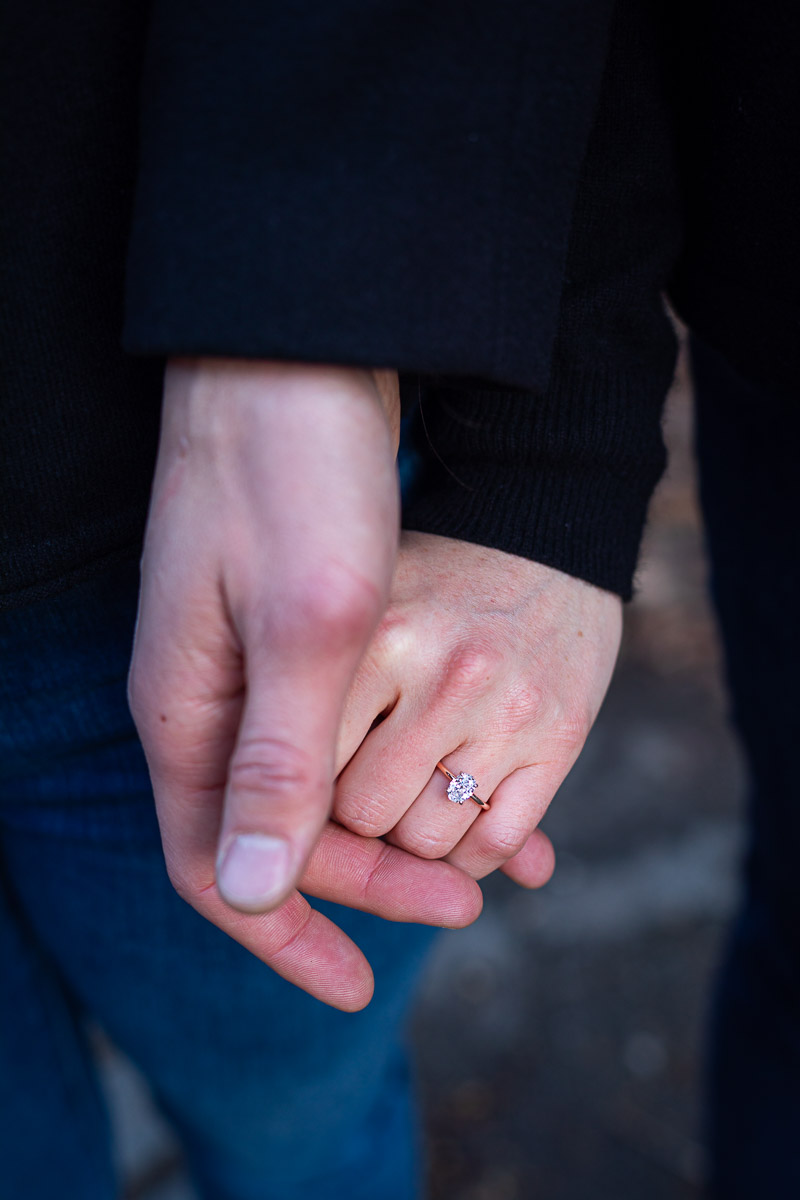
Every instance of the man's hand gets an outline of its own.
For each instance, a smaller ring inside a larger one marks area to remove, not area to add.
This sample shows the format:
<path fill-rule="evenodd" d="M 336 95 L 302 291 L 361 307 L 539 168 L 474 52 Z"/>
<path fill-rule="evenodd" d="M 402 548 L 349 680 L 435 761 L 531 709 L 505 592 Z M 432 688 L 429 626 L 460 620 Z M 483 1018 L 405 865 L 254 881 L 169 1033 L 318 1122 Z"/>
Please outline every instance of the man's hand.
<path fill-rule="evenodd" d="M 397 486 L 394 462 L 399 424 L 397 381 L 394 373 L 215 361 L 172 365 L 167 373 L 160 445 L 143 556 L 139 613 L 128 689 L 130 705 L 148 758 L 168 869 L 178 894 L 285 978 L 335 1007 L 356 1011 L 371 999 L 372 973 L 363 955 L 347 936 L 291 888 L 297 880 L 309 894 L 393 919 L 460 928 L 478 917 L 481 891 L 469 877 L 444 863 L 427 863 L 381 842 L 356 836 L 326 821 L 332 798 L 334 751 L 344 699 L 358 661 L 385 606 L 397 542 Z"/>
<path fill-rule="evenodd" d="M 354 671 L 385 606 L 396 553 L 399 505 L 395 461 L 398 401 L 394 374 L 342 368 L 212 360 L 170 364 L 166 379 L 160 444 L 141 567 L 140 605 L 129 682 L 129 703 L 148 758 L 169 873 L 180 894 L 222 924 L 224 902 L 245 913 L 275 908 L 294 887 L 327 820 L 332 797 L 335 746 L 344 700 Z"/>
<path fill-rule="evenodd" d="M 375 914 L 385 919 L 454 928 L 464 927 L 476 919 L 482 908 L 481 888 L 465 874 L 446 863 L 425 861 L 375 839 L 361 838 L 329 822 L 312 853 L 300 883 L 303 893 Z M 203 915 L 290 982 L 331 1006 L 347 1011 L 358 1011 L 370 1001 L 373 989 L 372 971 L 363 954 L 346 934 L 295 891 L 276 909 L 266 914 L 243 914 L 225 903 L 213 883 L 201 891 L 177 889 Z"/>
<path fill-rule="evenodd" d="M 356 834 L 381 837 L 425 859 L 445 858 L 477 880 L 499 867 L 524 886 L 539 886 L 553 871 L 552 847 L 536 826 L 580 751 L 597 714 L 613 670 L 621 635 L 621 603 L 618 597 L 545 566 L 491 549 L 432 535 L 403 534 L 389 607 L 359 668 L 348 700 L 337 759 L 340 770 L 333 817 Z M 462 806 L 447 801 L 447 778 L 434 768 L 439 760 L 455 775 L 469 771 L 477 780 L 476 794 L 492 803 L 487 813 L 469 799 Z"/>

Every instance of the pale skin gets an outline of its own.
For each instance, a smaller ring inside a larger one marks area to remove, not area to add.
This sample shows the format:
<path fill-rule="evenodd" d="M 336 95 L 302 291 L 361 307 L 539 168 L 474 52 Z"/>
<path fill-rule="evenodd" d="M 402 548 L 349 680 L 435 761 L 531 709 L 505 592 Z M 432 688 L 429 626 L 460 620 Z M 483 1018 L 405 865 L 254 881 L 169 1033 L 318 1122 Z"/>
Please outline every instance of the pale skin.
<path fill-rule="evenodd" d="M 337 784 L 333 817 L 354 832 L 380 837 L 423 858 L 447 860 L 478 880 L 499 867 L 524 886 L 539 884 L 553 853 L 545 837 L 534 833 L 552 798 L 580 752 L 597 715 L 613 671 L 621 633 L 621 603 L 617 597 L 543 565 L 491 549 L 422 533 L 405 533 L 402 539 L 389 604 L 355 677 L 343 718 L 339 758 L 345 765 Z M 469 800 L 460 805 L 443 801 L 448 781 L 434 766 L 441 759 L 454 775 L 466 769 L 476 778 L 478 795 L 492 805 L 486 813 Z M 385 715 L 370 733 L 375 716 Z"/>
<path fill-rule="evenodd" d="M 395 465 L 399 412 L 395 374 L 337 367 L 198 359 L 170 364 L 166 379 L 161 438 L 141 567 L 140 607 L 129 681 L 129 700 L 150 768 L 168 871 L 181 896 L 286 978 L 335 1007 L 356 1010 L 370 1001 L 371 971 L 359 949 L 296 890 L 395 919 L 458 927 L 476 919 L 482 902 L 476 879 L 499 867 L 524 886 L 540 886 L 553 871 L 553 848 L 535 826 L 582 745 L 606 688 L 619 642 L 620 604 L 615 597 L 528 560 L 447 539 L 405 534 L 398 553 L 398 495 Z M 432 770 L 443 756 L 453 771 L 472 770 L 492 810 L 446 802 L 444 776 Z"/>

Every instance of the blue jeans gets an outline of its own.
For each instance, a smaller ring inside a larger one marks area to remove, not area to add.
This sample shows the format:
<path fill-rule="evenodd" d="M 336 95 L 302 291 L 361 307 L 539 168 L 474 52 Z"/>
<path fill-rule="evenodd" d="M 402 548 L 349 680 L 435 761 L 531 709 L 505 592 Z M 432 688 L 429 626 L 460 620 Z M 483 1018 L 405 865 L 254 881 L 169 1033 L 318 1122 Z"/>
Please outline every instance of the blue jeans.
<path fill-rule="evenodd" d="M 85 1032 L 86 1017 L 96 1019 L 147 1076 L 157 1102 L 176 1128 L 199 1193 L 212 1200 L 321 1200 L 346 1195 L 353 1200 L 408 1200 L 418 1193 L 418 1145 L 402 1022 L 434 931 L 319 903 L 366 951 L 376 973 L 376 999 L 357 1015 L 334 1011 L 294 988 L 197 914 L 175 894 L 166 876 L 146 764 L 126 703 L 125 685 L 136 612 L 139 564 L 133 559 L 46 601 L 0 615 L 0 1194 L 12 1200 L 111 1200 L 116 1194 L 107 1121 Z"/>

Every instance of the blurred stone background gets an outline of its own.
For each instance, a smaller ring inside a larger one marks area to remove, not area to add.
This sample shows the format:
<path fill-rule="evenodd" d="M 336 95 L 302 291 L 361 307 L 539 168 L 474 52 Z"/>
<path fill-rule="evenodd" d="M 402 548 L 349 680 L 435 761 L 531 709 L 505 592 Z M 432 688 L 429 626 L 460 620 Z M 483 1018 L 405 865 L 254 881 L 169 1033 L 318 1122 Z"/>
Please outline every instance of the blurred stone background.
<path fill-rule="evenodd" d="M 702 1044 L 710 983 L 735 895 L 742 769 L 726 720 L 718 650 L 708 600 L 691 450 L 691 405 L 685 366 L 681 365 L 666 413 L 671 465 L 654 501 L 639 576 L 639 594 L 627 611 L 622 657 L 603 711 L 578 763 L 553 804 L 544 826 L 556 845 L 558 864 L 553 881 L 540 893 L 525 893 L 499 874 L 487 882 L 485 912 L 471 929 L 441 935 L 412 1024 L 428 1144 L 430 1200 L 598 1200 L 687 1200 L 701 1195 L 704 1161 L 700 1123 Z M 126 1200 L 193 1200 L 168 1131 L 154 1114 L 136 1072 L 110 1048 L 101 1046 L 127 1186 Z"/>

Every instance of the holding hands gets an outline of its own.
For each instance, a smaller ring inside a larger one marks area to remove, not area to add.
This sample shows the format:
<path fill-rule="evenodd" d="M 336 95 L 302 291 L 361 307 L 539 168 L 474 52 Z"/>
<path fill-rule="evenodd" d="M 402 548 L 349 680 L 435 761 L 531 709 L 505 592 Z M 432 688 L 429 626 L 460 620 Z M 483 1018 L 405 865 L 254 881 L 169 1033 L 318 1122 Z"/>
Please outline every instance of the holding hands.
<path fill-rule="evenodd" d="M 553 871 L 551 843 L 536 828 L 552 798 L 580 752 L 606 692 L 616 658 L 621 632 L 621 601 L 615 596 L 546 566 L 499 551 L 432 535 L 406 532 L 402 538 L 389 605 L 355 677 L 345 709 L 338 760 L 344 767 L 338 779 L 333 811 L 335 819 L 353 832 L 379 837 L 424 859 L 445 859 L 477 880 L 499 867 L 523 886 L 541 886 Z M 471 801 L 447 803 L 447 778 L 434 767 L 440 761 L 454 775 L 468 771 L 482 800 L 492 802 L 489 812 Z"/>
<path fill-rule="evenodd" d="M 399 404 L 395 374 L 354 369 L 213 360 L 171 364 L 167 373 L 160 444 L 141 568 L 140 606 L 129 681 L 129 702 L 148 759 L 168 870 L 178 892 L 197 910 L 294 983 L 336 1007 L 357 1010 L 370 1000 L 371 969 L 353 943 L 294 889 L 394 919 L 457 927 L 475 920 L 482 902 L 475 880 L 499 867 L 525 887 L 544 884 L 553 870 L 552 847 L 535 827 L 584 743 L 608 684 L 619 644 L 621 604 L 616 597 L 549 568 L 494 550 L 419 533 L 404 534 L 398 551 L 397 443 Z M 492 811 L 449 803 L 439 760 L 454 775 L 469 771 Z"/>
<path fill-rule="evenodd" d="M 168 871 L 177 892 L 196 909 L 297 985 L 338 1007 L 357 1010 L 370 1000 L 372 972 L 358 948 L 294 889 L 396 919 L 457 926 L 474 920 L 482 904 L 478 886 L 446 863 L 424 863 L 398 850 L 327 825 L 333 787 L 336 740 L 348 686 L 386 603 L 396 552 L 398 499 L 395 463 L 397 402 L 391 378 L 366 371 L 217 361 L 172 364 L 167 373 L 160 444 L 141 568 L 140 606 L 129 680 L 129 702 L 148 759 Z"/>

